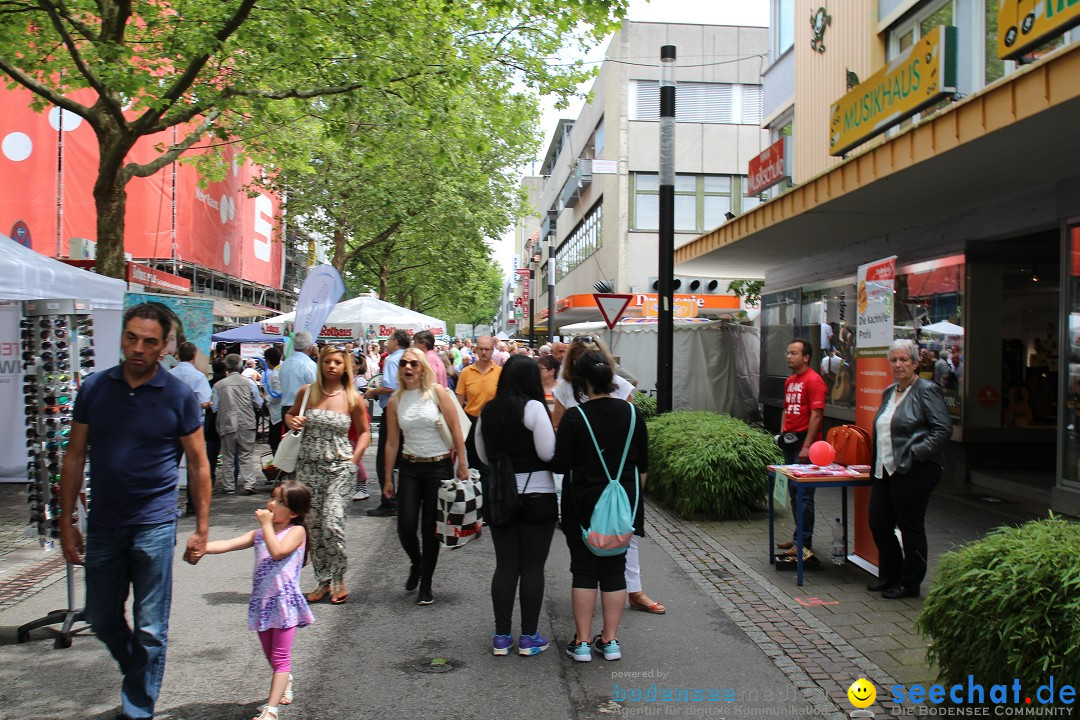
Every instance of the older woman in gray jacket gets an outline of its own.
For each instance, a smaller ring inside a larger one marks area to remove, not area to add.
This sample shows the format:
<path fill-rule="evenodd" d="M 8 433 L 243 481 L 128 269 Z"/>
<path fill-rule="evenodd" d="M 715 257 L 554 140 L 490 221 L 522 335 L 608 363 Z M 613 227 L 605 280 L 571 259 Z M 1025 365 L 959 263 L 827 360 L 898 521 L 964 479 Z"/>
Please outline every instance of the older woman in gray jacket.
<path fill-rule="evenodd" d="M 869 506 L 869 525 L 879 552 L 879 578 L 868 586 L 869 591 L 882 591 L 882 597 L 889 599 L 918 597 L 927 568 L 927 542 L 924 521 L 931 492 L 942 476 L 945 445 L 952 433 L 952 423 L 940 386 L 916 375 L 920 351 L 912 340 L 900 339 L 890 345 L 888 358 L 895 382 L 883 391 L 882 402 L 874 422 L 873 464 L 874 477 Z M 896 526 L 900 529 L 903 539 L 903 549 L 894 534 Z"/>

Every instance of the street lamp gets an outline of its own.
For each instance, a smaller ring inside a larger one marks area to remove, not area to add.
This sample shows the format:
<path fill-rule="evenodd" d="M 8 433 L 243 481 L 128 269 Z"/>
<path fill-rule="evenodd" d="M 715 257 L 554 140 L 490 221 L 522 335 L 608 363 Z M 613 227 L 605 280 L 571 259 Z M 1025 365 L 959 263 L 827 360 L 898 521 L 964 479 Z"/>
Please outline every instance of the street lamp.
<path fill-rule="evenodd" d="M 676 89 L 675 85 L 676 49 L 674 45 L 661 46 L 659 79 L 660 101 L 659 142 L 660 151 L 659 164 L 659 207 L 658 314 L 657 399 L 657 411 L 661 413 L 671 411 L 673 407 L 672 389 L 673 385 L 673 291 L 674 255 L 674 214 Z"/>

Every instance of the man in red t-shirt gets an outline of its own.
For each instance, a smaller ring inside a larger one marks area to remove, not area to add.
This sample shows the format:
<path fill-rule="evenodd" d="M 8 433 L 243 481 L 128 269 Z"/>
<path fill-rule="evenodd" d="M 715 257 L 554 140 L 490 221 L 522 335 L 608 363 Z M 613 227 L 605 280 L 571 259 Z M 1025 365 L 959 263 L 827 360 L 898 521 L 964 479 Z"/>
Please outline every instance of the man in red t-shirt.
<path fill-rule="evenodd" d="M 783 418 L 779 443 L 784 455 L 784 464 L 809 463 L 809 446 L 821 438 L 826 391 L 826 384 L 819 374 L 810 367 L 812 349 L 808 341 L 796 338 L 788 345 L 786 354 L 787 364 L 792 373 L 785 381 L 784 390 Z M 803 529 L 804 547 L 812 547 L 815 505 L 813 488 L 804 488 L 803 493 Z M 778 547 L 794 554 L 794 532 L 792 541 L 778 543 Z M 793 515 L 795 511 L 795 491 L 788 489 Z"/>

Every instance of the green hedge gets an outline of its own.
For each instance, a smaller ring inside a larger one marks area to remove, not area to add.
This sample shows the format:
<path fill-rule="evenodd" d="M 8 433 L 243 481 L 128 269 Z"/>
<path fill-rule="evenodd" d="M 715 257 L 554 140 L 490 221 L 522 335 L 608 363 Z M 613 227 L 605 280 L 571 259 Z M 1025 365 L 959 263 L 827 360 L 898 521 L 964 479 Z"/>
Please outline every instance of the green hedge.
<path fill-rule="evenodd" d="M 655 397 L 643 392 L 635 392 L 633 395 L 633 401 L 635 405 L 642 414 L 646 420 L 650 420 L 656 417 L 657 413 L 657 403 Z"/>
<path fill-rule="evenodd" d="M 767 502 L 767 476 L 765 465 L 782 463 L 782 456 L 772 437 L 730 416 L 697 411 L 681 411 L 664 414 L 649 422 L 649 466 L 647 492 L 672 507 L 681 515 L 705 514 L 717 518 L 748 517 L 751 510 L 759 508 Z"/>
<path fill-rule="evenodd" d="M 1029 522 L 1018 527 L 1004 527 L 941 557 L 937 576 L 915 625 L 931 642 L 927 658 L 938 665 L 943 680 L 954 683 L 972 675 L 982 683 L 1010 682 L 1017 677 L 1026 689 L 1048 681 L 1052 674 L 1057 684 L 1080 684 L 1080 525 L 1051 516 L 1047 519 Z"/>

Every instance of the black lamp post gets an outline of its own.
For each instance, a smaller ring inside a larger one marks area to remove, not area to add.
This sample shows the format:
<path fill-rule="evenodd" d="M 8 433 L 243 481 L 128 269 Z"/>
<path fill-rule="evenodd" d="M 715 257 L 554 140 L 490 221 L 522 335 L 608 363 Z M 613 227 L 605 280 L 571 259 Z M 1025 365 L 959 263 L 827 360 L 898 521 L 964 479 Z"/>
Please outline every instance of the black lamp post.
<path fill-rule="evenodd" d="M 663 413 L 673 410 L 673 302 L 674 242 L 675 126 L 676 104 L 675 69 L 676 47 L 672 45 L 661 46 L 660 82 L 659 161 L 659 226 L 658 296 L 657 412 Z"/>

